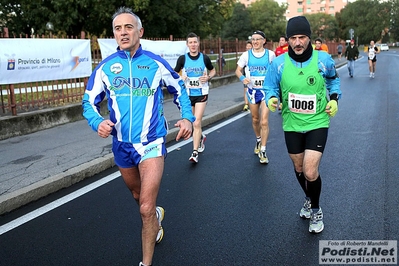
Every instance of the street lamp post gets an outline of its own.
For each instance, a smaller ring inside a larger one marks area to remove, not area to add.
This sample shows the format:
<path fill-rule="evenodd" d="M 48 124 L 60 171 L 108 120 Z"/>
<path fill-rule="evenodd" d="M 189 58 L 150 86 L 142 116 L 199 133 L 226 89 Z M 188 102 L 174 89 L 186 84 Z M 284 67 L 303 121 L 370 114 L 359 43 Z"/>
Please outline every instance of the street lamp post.
<path fill-rule="evenodd" d="M 352 29 L 349 29 L 350 38 L 351 40 L 354 39 L 354 29 L 350 28 Z"/>
<path fill-rule="evenodd" d="M 50 31 L 49 32 L 50 38 L 52 38 L 52 33 L 54 29 L 54 26 L 52 22 L 47 22 L 46 25 L 46 30 Z"/>

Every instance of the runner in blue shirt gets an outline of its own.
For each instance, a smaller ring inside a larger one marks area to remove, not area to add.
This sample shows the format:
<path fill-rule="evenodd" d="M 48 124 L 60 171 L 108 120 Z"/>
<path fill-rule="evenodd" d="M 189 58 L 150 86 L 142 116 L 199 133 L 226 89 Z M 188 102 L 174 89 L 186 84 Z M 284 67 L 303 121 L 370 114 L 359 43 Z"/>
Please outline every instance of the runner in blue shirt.
<path fill-rule="evenodd" d="M 138 204 L 142 222 L 142 262 L 138 265 L 151 265 L 154 251 L 155 244 L 162 240 L 164 231 L 161 225 L 164 215 L 164 209 L 156 204 L 164 167 L 164 160 L 166 156 L 165 138 L 168 130 L 163 108 L 163 87 L 166 86 L 167 91 L 174 95 L 174 102 L 181 111 L 182 119 L 176 122 L 175 126 L 180 128 L 175 140 L 191 138 L 192 124 L 195 119 L 192 113 L 189 100 L 183 82 L 178 75 L 164 59 L 148 51 L 143 50 L 140 44 L 140 40 L 144 32 L 140 18 L 128 8 L 120 7 L 113 16 L 112 25 L 115 39 L 118 44 L 118 51 L 103 60 L 95 69 L 89 79 L 83 100 L 83 114 L 91 127 L 101 137 L 106 138 L 111 134 L 113 138 L 112 147 L 115 163 L 119 168 L 122 178 Z M 100 113 L 100 104 L 106 96 L 108 100 L 109 119 L 104 118 Z"/>
<path fill-rule="evenodd" d="M 194 33 L 189 33 L 186 42 L 189 52 L 179 57 L 176 63 L 174 70 L 181 74 L 182 78 L 185 82 L 185 85 L 191 102 L 192 110 L 196 118 L 195 122 L 193 124 L 194 129 L 193 132 L 193 151 L 188 160 L 198 164 L 199 157 L 198 153 L 204 151 L 205 147 L 204 143 L 207 137 L 202 132 L 202 119 L 208 99 L 209 89 L 209 80 L 216 75 L 216 71 L 209 57 L 205 54 L 199 52 L 200 46 L 199 37 Z"/>

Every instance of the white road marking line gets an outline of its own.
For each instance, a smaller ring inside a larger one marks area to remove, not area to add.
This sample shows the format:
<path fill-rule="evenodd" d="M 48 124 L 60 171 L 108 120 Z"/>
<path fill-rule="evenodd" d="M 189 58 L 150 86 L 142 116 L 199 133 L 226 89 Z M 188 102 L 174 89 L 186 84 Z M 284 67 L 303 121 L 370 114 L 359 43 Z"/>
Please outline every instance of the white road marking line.
<path fill-rule="evenodd" d="M 103 178 L 69 194 L 50 203 L 26 214 L 20 217 L 1 226 L 0 227 L 0 235 L 5 233 L 32 220 L 48 212 L 69 202 L 99 187 L 121 176 L 120 175 L 119 171 L 118 171 Z M 204 134 L 208 134 L 237 120 L 249 114 L 250 113 L 246 112 L 237 115 L 219 124 L 204 131 Z M 168 148 L 168 152 L 171 152 L 191 142 L 193 140 L 189 139 L 178 143 Z"/>

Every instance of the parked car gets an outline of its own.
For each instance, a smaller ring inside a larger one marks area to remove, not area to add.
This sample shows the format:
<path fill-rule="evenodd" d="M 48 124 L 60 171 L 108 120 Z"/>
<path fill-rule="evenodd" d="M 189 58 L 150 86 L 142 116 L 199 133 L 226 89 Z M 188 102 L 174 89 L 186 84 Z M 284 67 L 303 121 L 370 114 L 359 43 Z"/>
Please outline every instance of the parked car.
<path fill-rule="evenodd" d="M 384 43 L 380 44 L 377 44 L 377 46 L 380 50 L 381 51 L 389 51 L 389 48 L 388 44 Z"/>

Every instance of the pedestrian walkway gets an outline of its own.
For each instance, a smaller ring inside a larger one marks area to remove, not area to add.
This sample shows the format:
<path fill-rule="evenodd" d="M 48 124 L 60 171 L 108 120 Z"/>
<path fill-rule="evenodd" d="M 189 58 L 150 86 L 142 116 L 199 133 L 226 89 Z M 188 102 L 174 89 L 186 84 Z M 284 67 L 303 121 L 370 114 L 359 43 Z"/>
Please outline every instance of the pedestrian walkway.
<path fill-rule="evenodd" d="M 111 149 L 111 137 L 104 139 L 100 138 L 87 124 L 86 119 L 29 134 L 0 141 L 0 215 L 15 209 L 101 172 L 114 166 L 113 157 Z M 211 89 L 208 102 L 203 119 L 203 127 L 242 111 L 243 103 L 243 85 L 237 78 L 237 82 Z M 168 142 L 174 139 L 178 130 L 173 126 L 180 117 L 180 113 L 171 100 L 166 100 L 164 104 L 164 110 L 170 129 L 167 138 Z M 344 59 L 340 61 L 336 60 L 337 66 L 347 63 Z"/>

